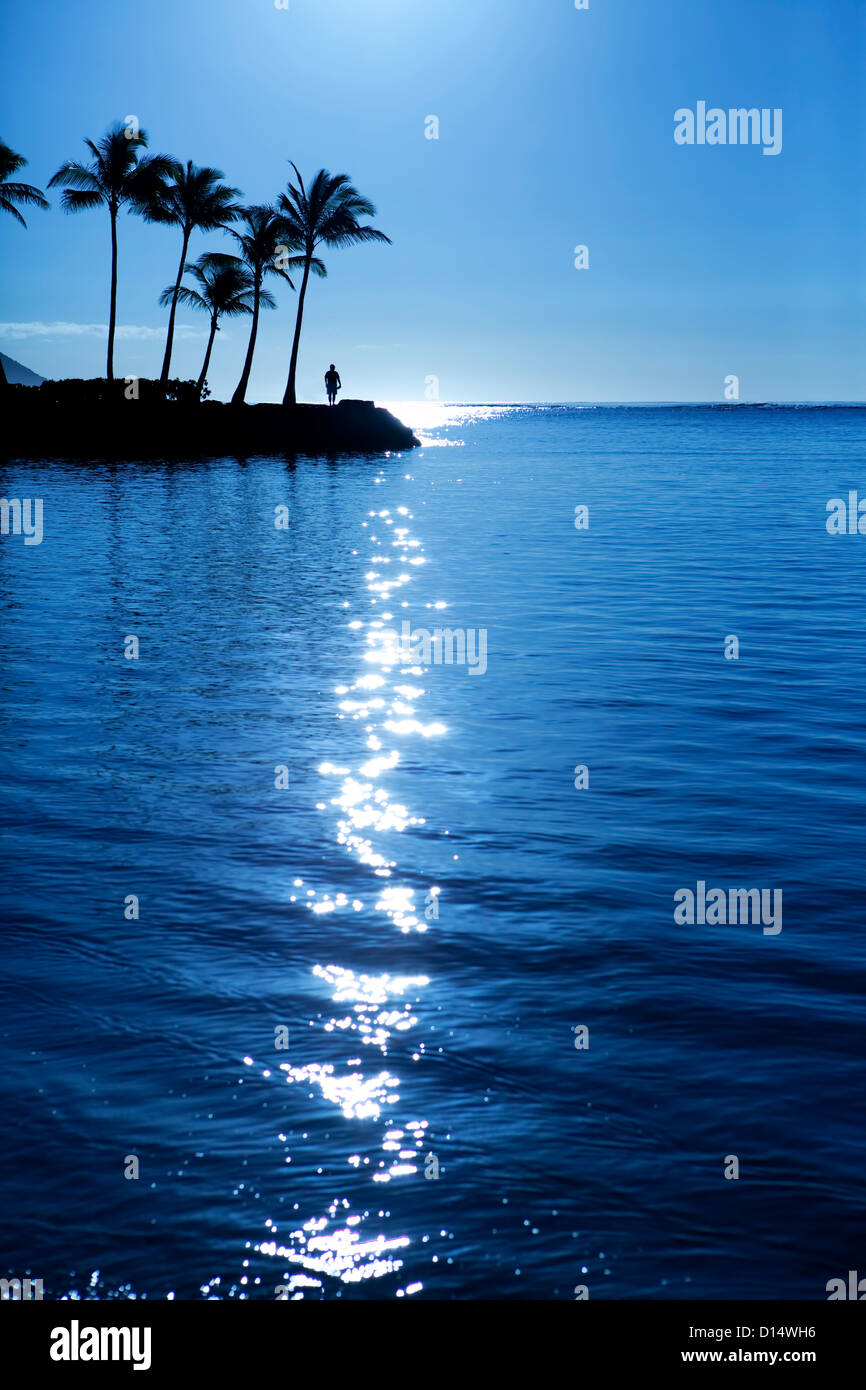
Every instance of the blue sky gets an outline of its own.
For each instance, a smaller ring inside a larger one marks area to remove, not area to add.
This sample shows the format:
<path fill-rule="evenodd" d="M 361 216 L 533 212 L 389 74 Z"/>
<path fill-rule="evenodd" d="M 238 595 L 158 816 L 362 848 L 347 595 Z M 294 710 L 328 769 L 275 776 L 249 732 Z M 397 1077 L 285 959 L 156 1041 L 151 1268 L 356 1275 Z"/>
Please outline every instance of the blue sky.
<path fill-rule="evenodd" d="M 866 161 L 858 76 L 866 41 L 866 5 L 854 0 L 593 0 L 580 12 L 568 0 L 291 0 L 287 11 L 266 0 L 151 0 L 144 6 L 105 0 L 7 0 L 0 24 L 5 63 L 0 135 L 30 162 L 23 176 L 43 187 L 65 158 L 84 156 L 83 136 L 99 137 L 111 121 L 135 114 L 150 134 L 150 149 L 219 166 L 250 202 L 273 199 L 285 184 L 291 157 L 306 175 L 322 165 L 348 174 L 379 208 L 376 222 L 394 242 L 328 255 L 329 278 L 310 285 L 298 382 L 300 399 L 322 400 L 322 373 L 335 360 L 349 396 L 417 400 L 436 376 L 442 400 L 715 400 L 735 373 L 744 400 L 864 399 L 863 316 Z M 107 323 L 109 219 L 104 211 L 68 216 L 28 212 L 28 232 L 5 216 L 0 227 L 2 350 L 46 376 L 101 375 L 105 344 L 89 326 Z M 122 217 L 116 374 L 157 375 L 165 320 L 157 295 L 174 277 L 180 247 L 176 232 Z M 717 107 L 783 108 L 783 149 L 776 158 L 753 146 L 677 146 L 673 112 L 701 101 Z M 286 287 L 262 322 L 249 399 L 280 399 L 287 372 L 296 298 Z M 234 320 L 218 335 L 209 379 L 217 397 L 231 393 L 242 367 L 247 325 Z M 198 375 L 206 323 L 182 309 L 178 321 L 194 334 L 176 343 L 172 374 Z M 190 252 L 231 248 L 226 237 L 197 237 Z M 589 247 L 589 269 L 573 267 L 577 244 Z M 439 118 L 439 140 L 425 139 L 427 116 Z"/>

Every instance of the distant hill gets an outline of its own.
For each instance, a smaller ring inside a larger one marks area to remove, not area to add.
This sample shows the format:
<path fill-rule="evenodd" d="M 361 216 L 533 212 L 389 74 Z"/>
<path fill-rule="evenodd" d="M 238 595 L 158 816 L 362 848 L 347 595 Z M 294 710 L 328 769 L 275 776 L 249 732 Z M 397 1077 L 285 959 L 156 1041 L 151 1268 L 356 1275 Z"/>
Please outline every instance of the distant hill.
<path fill-rule="evenodd" d="M 29 369 L 4 353 L 0 352 L 0 356 L 7 379 L 10 383 L 28 385 L 38 385 L 43 382 L 44 378 Z"/>

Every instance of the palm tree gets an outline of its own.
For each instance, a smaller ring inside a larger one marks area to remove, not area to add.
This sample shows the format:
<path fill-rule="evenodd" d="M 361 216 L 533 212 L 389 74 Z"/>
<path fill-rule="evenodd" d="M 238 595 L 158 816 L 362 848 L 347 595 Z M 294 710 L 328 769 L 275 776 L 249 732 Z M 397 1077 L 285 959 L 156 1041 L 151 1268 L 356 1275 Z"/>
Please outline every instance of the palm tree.
<path fill-rule="evenodd" d="M 177 164 L 170 182 L 159 188 L 155 204 L 144 213 L 147 219 L 180 227 L 182 234 L 182 249 L 174 289 L 168 300 L 162 295 L 159 303 L 170 308 L 166 345 L 160 378 L 162 384 L 168 380 L 172 353 L 176 313 L 191 235 L 195 229 L 206 231 L 224 227 L 235 218 L 239 210 L 232 201 L 241 192 L 220 182 L 224 177 L 222 171 L 208 167 L 198 167 L 189 160 L 185 166 Z"/>
<path fill-rule="evenodd" d="M 292 163 L 298 182 L 297 186 L 289 182 L 288 192 L 281 195 L 278 206 L 290 238 L 303 252 L 303 275 L 300 289 L 288 380 L 283 403 L 295 405 L 296 401 L 296 375 L 306 289 L 311 271 L 323 278 L 327 274 L 324 264 L 314 256 L 318 245 L 341 248 L 361 242 L 382 241 L 390 244 L 390 239 L 378 229 L 358 223 L 360 217 L 375 216 L 375 206 L 352 186 L 348 175 L 331 175 L 326 169 L 319 170 L 307 191 L 296 165 Z"/>
<path fill-rule="evenodd" d="M 266 299 L 261 285 L 266 274 L 278 275 L 294 289 L 294 285 L 285 269 L 303 264 L 303 256 L 288 254 L 290 249 L 297 249 L 290 243 L 284 221 L 271 205 L 256 205 L 241 209 L 240 218 L 245 230 L 228 229 L 239 244 L 241 256 L 253 280 L 253 307 L 250 337 L 243 369 L 238 385 L 232 397 L 232 404 L 244 403 L 250 375 L 258 328 L 260 306 L 271 307 L 272 297 L 268 294 Z"/>
<path fill-rule="evenodd" d="M 61 200 L 63 210 L 70 213 L 106 206 L 109 210 L 111 233 L 111 277 L 107 356 L 107 378 L 113 380 L 113 362 L 116 314 L 117 280 L 117 215 L 122 206 L 142 215 L 153 206 L 162 183 L 171 176 L 177 166 L 175 161 L 164 155 L 141 156 L 140 151 L 148 145 L 145 131 L 115 123 L 98 142 L 84 140 L 93 157 L 88 165 L 68 160 L 49 181 L 49 187 L 60 186 L 64 189 Z"/>
<path fill-rule="evenodd" d="M 252 276 L 240 258 L 222 253 L 204 253 L 195 264 L 188 264 L 182 269 L 198 283 L 198 290 L 182 284 L 167 287 L 159 297 L 162 308 L 178 302 L 187 307 L 209 313 L 210 317 L 210 332 L 202 368 L 197 383 L 199 396 L 203 388 L 209 365 L 215 334 L 219 327 L 219 317 L 253 314 L 252 292 L 254 284 Z M 277 307 L 269 291 L 260 288 L 259 301 L 269 307 Z"/>
<path fill-rule="evenodd" d="M 26 222 L 15 204 L 48 208 L 49 204 L 41 190 L 31 185 L 12 181 L 12 177 L 29 162 L 22 156 L 17 154 L 0 139 L 0 211 L 10 213 L 26 228 Z M 0 390 L 8 385 L 1 359 L 0 361 Z"/>

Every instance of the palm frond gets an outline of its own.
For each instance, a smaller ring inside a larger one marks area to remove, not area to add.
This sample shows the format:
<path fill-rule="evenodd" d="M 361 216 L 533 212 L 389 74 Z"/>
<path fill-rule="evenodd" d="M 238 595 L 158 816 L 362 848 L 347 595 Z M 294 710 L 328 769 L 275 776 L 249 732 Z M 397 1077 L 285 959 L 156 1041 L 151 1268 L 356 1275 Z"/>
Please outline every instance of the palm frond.
<path fill-rule="evenodd" d="M 185 270 L 190 271 L 200 270 L 207 271 L 225 271 L 230 270 L 239 275 L 244 275 L 248 273 L 241 258 L 228 253 L 218 252 L 206 252 L 201 255 L 196 263 L 189 263 L 185 266 Z"/>
<path fill-rule="evenodd" d="M 23 204 L 45 208 L 50 206 L 42 191 L 29 184 L 4 183 L 0 186 L 5 196 Z"/>
<path fill-rule="evenodd" d="M 65 213 L 74 213 L 91 209 L 101 206 L 105 200 L 104 195 L 98 190 L 88 191 L 81 189 L 65 189 L 61 195 L 60 204 Z"/>
<path fill-rule="evenodd" d="M 4 211 L 9 213 L 17 219 L 22 225 L 26 227 L 26 221 L 12 202 L 3 196 L 2 189 L 0 187 L 0 211 Z"/>
<path fill-rule="evenodd" d="M 231 317 L 252 314 L 254 310 L 254 298 L 251 290 L 238 291 L 233 294 L 226 285 L 226 293 L 220 297 L 219 308 L 219 313 Z M 265 302 L 267 308 L 272 306 L 263 299 L 266 294 L 269 301 L 273 298 L 267 291 L 260 291 L 260 303 Z"/>
<path fill-rule="evenodd" d="M 27 159 L 15 152 L 0 139 L 0 182 L 5 182 L 15 173 L 27 165 Z"/>
<path fill-rule="evenodd" d="M 85 191 L 96 191 L 103 192 L 101 181 L 93 169 L 87 167 L 76 161 L 68 161 L 49 179 L 48 188 L 57 186 Z"/>
<path fill-rule="evenodd" d="M 206 297 L 190 287 L 181 285 L 178 291 L 178 302 L 190 308 L 210 313 L 212 307 Z M 162 307 L 169 307 L 174 293 L 174 287 L 167 287 L 160 297 L 160 303 Z"/>
<path fill-rule="evenodd" d="M 352 245 L 373 242 L 383 242 L 391 245 L 390 238 L 377 229 L 366 226 L 336 223 L 322 239 L 327 245 L 338 249 L 347 247 Z"/>

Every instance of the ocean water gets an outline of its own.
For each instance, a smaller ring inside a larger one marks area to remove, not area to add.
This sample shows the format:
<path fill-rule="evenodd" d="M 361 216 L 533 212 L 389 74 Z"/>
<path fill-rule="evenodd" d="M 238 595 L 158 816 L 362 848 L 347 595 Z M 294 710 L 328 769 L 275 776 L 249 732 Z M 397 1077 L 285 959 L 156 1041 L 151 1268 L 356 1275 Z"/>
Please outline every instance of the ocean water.
<path fill-rule="evenodd" d="M 44 499 L 43 541 L 0 540 L 5 788 L 0 1051 L 2 1273 L 43 1278 L 46 1297 L 251 1298 L 573 1298 L 579 1285 L 593 1298 L 826 1298 L 826 1281 L 863 1266 L 866 1207 L 863 1184 L 864 926 L 866 536 L 827 534 L 827 501 L 865 487 L 866 412 L 857 409 L 454 407 L 398 407 L 425 440 L 420 451 L 384 457 L 74 464 L 15 460 L 1 467 L 3 496 Z M 782 924 L 675 921 L 675 893 L 698 886 L 780 891 Z"/>

